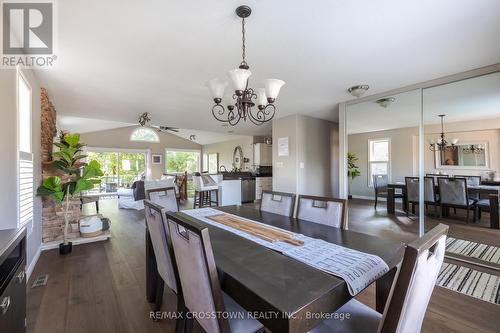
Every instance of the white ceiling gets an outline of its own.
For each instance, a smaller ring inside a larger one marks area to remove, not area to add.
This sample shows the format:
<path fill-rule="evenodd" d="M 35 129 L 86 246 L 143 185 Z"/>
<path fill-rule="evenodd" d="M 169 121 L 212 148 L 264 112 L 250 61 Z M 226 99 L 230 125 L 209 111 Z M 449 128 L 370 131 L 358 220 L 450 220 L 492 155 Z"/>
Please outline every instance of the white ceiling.
<path fill-rule="evenodd" d="M 254 12 L 247 22 L 247 59 L 252 69 L 251 85 L 257 87 L 261 80 L 268 77 L 283 79 L 286 83 L 277 101 L 277 117 L 300 113 L 331 120 L 337 120 L 337 103 L 352 98 L 345 90 L 350 86 L 363 83 L 371 85 L 370 93 L 378 93 L 399 87 L 500 62 L 500 44 L 497 39 L 500 28 L 500 0 L 415 0 L 411 1 L 389 0 L 332 1 L 248 0 Z M 58 2 L 57 68 L 38 71 L 43 86 L 47 87 L 59 113 L 66 116 L 134 123 L 140 113 L 148 110 L 156 121 L 164 125 L 227 133 L 227 129 L 212 118 L 211 111 L 212 102 L 204 82 L 215 77 L 225 78 L 225 72 L 239 65 L 241 48 L 240 23 L 233 10 L 242 2 L 223 0 L 209 2 L 200 0 L 182 1 L 65 0 Z M 270 123 L 261 127 L 243 123 L 234 129 L 235 133 L 261 135 L 271 133 Z"/>
<path fill-rule="evenodd" d="M 425 124 L 436 124 L 440 122 L 439 114 L 446 114 L 445 123 L 462 121 L 500 118 L 500 72 L 490 74 L 429 88 L 423 90 L 423 100 L 424 120 Z M 420 90 L 411 91 L 390 96 L 396 99 L 388 108 L 382 108 L 374 100 L 347 106 L 347 118 L 348 130 L 350 134 L 418 126 L 420 121 Z"/>

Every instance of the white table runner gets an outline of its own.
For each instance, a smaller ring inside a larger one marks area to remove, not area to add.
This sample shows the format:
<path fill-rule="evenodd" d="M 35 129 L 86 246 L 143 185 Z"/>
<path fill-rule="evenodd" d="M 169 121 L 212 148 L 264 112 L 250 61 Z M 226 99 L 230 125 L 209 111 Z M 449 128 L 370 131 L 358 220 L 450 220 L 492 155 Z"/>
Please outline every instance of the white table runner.
<path fill-rule="evenodd" d="M 378 256 L 347 248 L 318 239 L 305 236 L 301 234 L 294 234 L 296 239 L 303 241 L 305 245 L 297 246 L 282 241 L 270 242 L 255 236 L 217 222 L 207 218 L 208 216 L 225 214 L 266 226 L 272 228 L 274 227 L 211 208 L 201 208 L 203 209 L 186 210 L 182 212 L 203 222 L 228 231 L 255 242 L 263 246 L 280 252 L 285 255 L 328 273 L 332 274 L 345 280 L 348 286 L 349 293 L 354 296 L 389 271 L 387 264 Z"/>

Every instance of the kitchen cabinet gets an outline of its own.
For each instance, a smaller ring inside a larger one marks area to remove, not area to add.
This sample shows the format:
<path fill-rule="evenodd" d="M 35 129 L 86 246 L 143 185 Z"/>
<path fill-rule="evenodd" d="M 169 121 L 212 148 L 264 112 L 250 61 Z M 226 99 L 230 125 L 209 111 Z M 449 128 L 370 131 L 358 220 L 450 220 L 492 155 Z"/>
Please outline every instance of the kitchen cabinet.
<path fill-rule="evenodd" d="M 255 191 L 256 191 L 255 198 L 257 200 L 261 200 L 262 198 L 262 192 L 267 190 L 268 191 L 272 191 L 272 177 L 258 177 L 256 178 Z"/>
<path fill-rule="evenodd" d="M 258 143 L 254 144 L 254 165 L 259 166 L 272 166 L 272 145 L 268 145 L 264 143 Z"/>

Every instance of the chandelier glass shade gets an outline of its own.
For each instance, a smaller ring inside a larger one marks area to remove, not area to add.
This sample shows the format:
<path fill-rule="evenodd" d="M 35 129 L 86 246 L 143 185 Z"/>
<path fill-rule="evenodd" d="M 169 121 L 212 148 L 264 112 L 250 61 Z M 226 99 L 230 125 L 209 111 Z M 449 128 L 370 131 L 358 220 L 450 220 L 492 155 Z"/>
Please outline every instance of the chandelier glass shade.
<path fill-rule="evenodd" d="M 441 121 L 441 129 L 440 138 L 436 140 L 430 140 L 429 145 L 429 149 L 432 151 L 453 151 L 457 149 L 456 143 L 457 144 L 458 143 L 458 139 L 456 138 L 451 141 L 451 143 L 449 142 L 445 139 L 444 126 L 444 119 L 445 115 L 443 114 L 441 115 L 437 115 L 440 117 Z"/>
<path fill-rule="evenodd" d="M 242 20 L 242 60 L 238 68 L 228 71 L 227 74 L 233 88 L 232 101 L 224 106 L 224 93 L 229 82 L 217 78 L 206 82 L 215 103 L 212 107 L 212 113 L 215 119 L 233 126 L 239 123 L 241 120 L 246 121 L 248 120 L 257 125 L 260 125 L 273 119 L 276 109 L 274 103 L 279 94 L 281 87 L 286 83 L 278 79 L 267 79 L 262 82 L 263 87 L 255 89 L 249 87 L 249 79 L 252 74 L 246 61 L 245 28 L 245 18 L 251 15 L 251 9 L 247 6 L 241 6 L 236 9 L 236 13 Z"/>

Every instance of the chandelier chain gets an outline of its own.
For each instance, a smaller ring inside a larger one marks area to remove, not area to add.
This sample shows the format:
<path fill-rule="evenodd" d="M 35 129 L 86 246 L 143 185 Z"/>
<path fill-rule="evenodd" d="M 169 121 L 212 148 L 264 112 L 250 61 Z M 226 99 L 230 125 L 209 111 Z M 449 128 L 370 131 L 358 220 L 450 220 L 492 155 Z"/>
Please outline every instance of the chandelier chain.
<path fill-rule="evenodd" d="M 246 42 L 245 35 L 245 20 L 246 19 L 242 18 L 242 63 L 243 65 L 247 65 L 246 60 L 246 49 L 245 40 Z"/>

